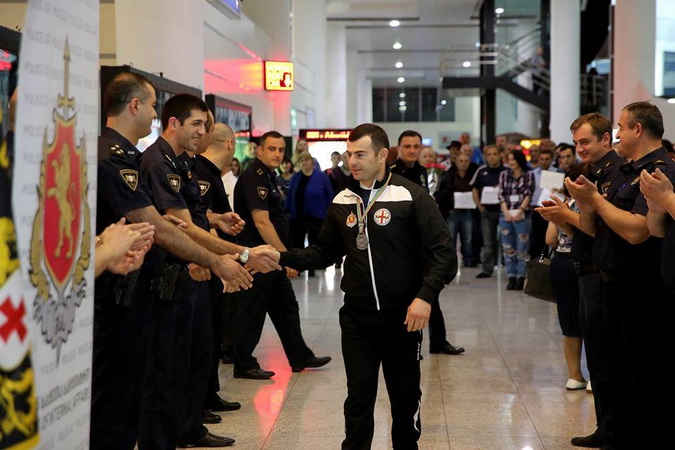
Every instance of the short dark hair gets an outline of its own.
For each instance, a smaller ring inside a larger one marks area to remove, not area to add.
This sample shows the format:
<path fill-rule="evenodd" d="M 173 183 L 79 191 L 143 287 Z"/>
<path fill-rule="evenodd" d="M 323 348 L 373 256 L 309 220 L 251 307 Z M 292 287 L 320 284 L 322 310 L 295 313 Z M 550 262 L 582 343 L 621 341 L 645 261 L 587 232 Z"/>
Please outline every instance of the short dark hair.
<path fill-rule="evenodd" d="M 598 141 L 601 140 L 605 133 L 609 133 L 611 139 L 613 130 L 611 121 L 604 115 L 597 113 L 590 113 L 581 116 L 574 120 L 570 127 L 570 131 L 574 132 L 586 123 L 590 125 L 593 135 L 597 137 Z"/>
<path fill-rule="evenodd" d="M 576 150 L 575 146 L 572 145 L 567 143 L 562 143 L 558 145 L 559 151 L 559 153 L 566 150 L 571 150 L 573 155 L 576 155 Z"/>
<path fill-rule="evenodd" d="M 161 121 L 163 129 L 167 129 L 170 118 L 174 117 L 180 122 L 181 126 L 187 118 L 191 115 L 193 110 L 197 110 L 208 113 L 208 107 L 204 101 L 200 98 L 190 94 L 182 93 L 172 97 L 167 101 L 162 109 Z"/>
<path fill-rule="evenodd" d="M 654 139 L 662 139 L 664 132 L 663 117 L 658 107 L 648 102 L 636 102 L 626 105 L 622 110 L 628 111 L 628 124 L 631 129 L 638 123 L 640 123 L 646 132 Z"/>
<path fill-rule="evenodd" d="M 524 154 L 521 150 L 512 150 L 511 154 L 522 170 L 523 172 L 527 172 L 529 169 L 526 158 Z"/>
<path fill-rule="evenodd" d="M 341 156 L 340 152 L 336 151 L 334 151 L 331 153 L 331 157 L 334 157 L 332 156 L 337 155 L 341 157 Z"/>
<path fill-rule="evenodd" d="M 553 157 L 553 152 L 551 149 L 547 148 L 541 148 L 540 146 L 539 153 L 540 157 L 542 155 L 547 154 L 551 156 L 552 159 Z"/>
<path fill-rule="evenodd" d="M 398 145 L 400 145 L 403 138 L 406 137 L 416 137 L 420 139 L 420 143 L 423 140 L 421 135 L 419 132 L 412 130 L 407 130 L 402 132 L 398 138 Z"/>
<path fill-rule="evenodd" d="M 450 150 L 453 148 L 457 148 L 458 150 L 460 149 L 462 145 L 460 141 L 454 140 L 445 148 L 449 150 Z"/>
<path fill-rule="evenodd" d="M 134 98 L 138 98 L 141 102 L 145 103 L 151 95 L 150 89 L 154 89 L 153 84 L 145 77 L 137 73 L 125 72 L 117 75 L 109 82 L 105 89 L 103 99 L 104 109 L 107 116 L 111 117 L 115 117 L 121 114 L 128 103 Z"/>
<path fill-rule="evenodd" d="M 348 142 L 354 142 L 362 138 L 367 136 L 371 138 L 371 145 L 376 155 L 383 148 L 389 149 L 390 146 L 388 137 L 385 131 L 380 127 L 371 123 L 365 123 L 359 125 L 352 130 L 348 138 Z"/>
<path fill-rule="evenodd" d="M 268 138 L 278 139 L 282 139 L 284 138 L 282 134 L 277 131 L 272 130 L 265 133 L 260 137 L 259 141 L 259 145 L 264 148 L 265 142 Z"/>

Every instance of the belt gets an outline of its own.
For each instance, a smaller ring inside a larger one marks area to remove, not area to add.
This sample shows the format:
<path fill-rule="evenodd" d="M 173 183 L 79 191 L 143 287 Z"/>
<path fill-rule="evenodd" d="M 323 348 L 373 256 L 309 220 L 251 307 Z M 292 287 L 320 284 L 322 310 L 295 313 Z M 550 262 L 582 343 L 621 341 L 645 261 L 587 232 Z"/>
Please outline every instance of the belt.
<path fill-rule="evenodd" d="M 579 263 L 575 262 L 574 265 L 575 270 L 578 276 L 582 276 L 592 274 L 598 273 L 600 271 L 593 264 L 587 263 Z"/>

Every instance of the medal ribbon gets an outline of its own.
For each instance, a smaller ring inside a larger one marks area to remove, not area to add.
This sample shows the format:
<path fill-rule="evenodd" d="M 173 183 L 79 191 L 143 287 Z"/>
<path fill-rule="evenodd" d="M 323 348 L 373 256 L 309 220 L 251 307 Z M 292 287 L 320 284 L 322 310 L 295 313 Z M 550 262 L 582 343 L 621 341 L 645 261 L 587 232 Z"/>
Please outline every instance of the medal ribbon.
<path fill-rule="evenodd" d="M 375 194 L 369 201 L 367 206 L 364 211 L 361 197 L 357 195 L 357 218 L 359 230 L 359 234 L 364 233 L 365 231 L 365 221 L 367 214 L 370 210 L 374 204 L 384 191 L 388 185 L 390 181 L 391 177 L 391 172 L 386 181 L 378 190 Z"/>

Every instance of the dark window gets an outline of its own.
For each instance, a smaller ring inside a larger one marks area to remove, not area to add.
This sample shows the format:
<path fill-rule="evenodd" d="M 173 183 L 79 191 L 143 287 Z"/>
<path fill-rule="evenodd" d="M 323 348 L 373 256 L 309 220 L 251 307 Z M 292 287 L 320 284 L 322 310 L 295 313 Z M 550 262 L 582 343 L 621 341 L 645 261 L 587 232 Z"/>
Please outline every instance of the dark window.
<path fill-rule="evenodd" d="M 424 122 L 455 121 L 454 98 L 441 99 L 438 88 L 373 88 L 372 93 L 373 121 L 378 122 Z"/>

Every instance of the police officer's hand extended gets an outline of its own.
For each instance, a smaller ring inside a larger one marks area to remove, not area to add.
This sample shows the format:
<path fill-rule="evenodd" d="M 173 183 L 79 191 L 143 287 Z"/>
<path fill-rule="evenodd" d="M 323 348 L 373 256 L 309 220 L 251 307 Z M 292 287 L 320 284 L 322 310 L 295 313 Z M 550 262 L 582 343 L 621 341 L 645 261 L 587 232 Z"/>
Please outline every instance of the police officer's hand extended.
<path fill-rule="evenodd" d="M 192 279 L 196 281 L 205 281 L 210 280 L 211 276 L 210 270 L 200 266 L 194 263 L 189 263 L 189 274 Z"/>
<path fill-rule="evenodd" d="M 300 273 L 296 270 L 290 267 L 285 267 L 286 272 L 289 279 L 297 278 L 299 274 Z"/>
<path fill-rule="evenodd" d="M 239 264 L 237 260 L 239 256 L 238 254 L 232 255 L 227 254 L 219 256 L 219 264 L 212 268 L 212 271 L 218 276 L 234 287 L 237 287 L 243 289 L 249 289 L 252 285 L 253 277 L 243 266 Z"/>
<path fill-rule="evenodd" d="M 407 325 L 407 331 L 412 332 L 421 330 L 427 326 L 431 311 L 431 305 L 427 302 L 419 298 L 415 298 L 408 308 L 405 323 L 403 324 Z"/>
<path fill-rule="evenodd" d="M 277 263 L 278 257 L 278 253 L 276 249 L 270 245 L 260 245 L 249 250 L 249 258 L 245 266 L 245 268 L 249 270 L 253 273 L 266 273 L 277 270 L 281 270 L 283 268 Z"/>
<path fill-rule="evenodd" d="M 221 214 L 212 219 L 213 223 L 222 231 L 227 234 L 234 236 L 238 235 L 244 228 L 245 222 L 239 215 L 233 212 Z"/>

